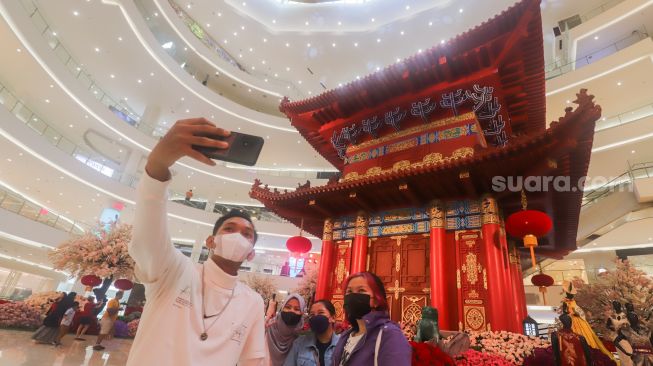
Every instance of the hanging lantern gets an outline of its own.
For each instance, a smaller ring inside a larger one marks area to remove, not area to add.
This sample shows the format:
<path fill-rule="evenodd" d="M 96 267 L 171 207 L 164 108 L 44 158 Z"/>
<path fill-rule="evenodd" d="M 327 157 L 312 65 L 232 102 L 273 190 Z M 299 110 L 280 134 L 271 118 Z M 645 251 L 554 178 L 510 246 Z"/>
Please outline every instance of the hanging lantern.
<path fill-rule="evenodd" d="M 101 284 L 103 280 L 99 277 L 95 275 L 86 275 L 81 278 L 81 283 L 86 286 L 89 287 L 95 287 Z"/>
<path fill-rule="evenodd" d="M 554 279 L 550 276 L 545 274 L 540 271 L 540 273 L 535 275 L 531 277 L 531 281 L 533 285 L 537 286 L 542 294 L 543 302 L 544 305 L 547 305 L 546 297 L 547 287 L 554 285 Z"/>
<path fill-rule="evenodd" d="M 505 225 L 506 230 L 511 236 L 515 237 L 522 238 L 525 247 L 530 249 L 532 264 L 533 268 L 537 267 L 534 248 L 538 246 L 537 238 L 544 236 L 552 229 L 552 220 L 546 213 L 536 210 L 527 210 L 527 203 L 524 191 L 522 189 L 522 211 L 514 213 L 507 218 Z"/>
<path fill-rule="evenodd" d="M 292 253 L 306 253 L 311 250 L 312 246 L 311 241 L 307 238 L 302 236 L 303 230 L 303 218 L 301 224 L 300 231 L 299 235 L 289 238 L 286 243 L 287 249 Z"/>
<path fill-rule="evenodd" d="M 115 281 L 114 286 L 120 290 L 126 291 L 132 289 L 133 287 L 133 282 L 127 279 L 120 279 Z"/>

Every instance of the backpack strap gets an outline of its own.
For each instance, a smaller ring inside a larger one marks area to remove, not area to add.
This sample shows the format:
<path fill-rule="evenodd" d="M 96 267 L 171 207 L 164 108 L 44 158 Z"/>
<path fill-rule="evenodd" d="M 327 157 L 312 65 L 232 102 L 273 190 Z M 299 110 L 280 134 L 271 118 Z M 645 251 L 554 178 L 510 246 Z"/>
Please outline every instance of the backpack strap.
<path fill-rule="evenodd" d="M 384 328 L 381 328 L 379 332 L 378 336 L 376 340 L 374 356 L 374 366 L 378 366 L 378 356 L 380 348 L 383 331 Z"/>

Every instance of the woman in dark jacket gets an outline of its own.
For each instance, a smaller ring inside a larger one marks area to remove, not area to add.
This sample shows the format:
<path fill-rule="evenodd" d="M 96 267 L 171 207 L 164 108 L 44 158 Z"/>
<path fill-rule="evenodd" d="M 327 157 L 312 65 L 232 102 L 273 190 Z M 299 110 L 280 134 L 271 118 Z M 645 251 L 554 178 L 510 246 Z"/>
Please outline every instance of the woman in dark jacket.
<path fill-rule="evenodd" d="M 61 299 L 57 303 L 53 304 L 46 315 L 42 326 L 33 334 L 32 339 L 39 343 L 50 343 L 55 344 L 59 333 L 60 322 L 64 314 L 73 304 L 75 300 L 76 294 L 75 292 L 70 292 Z"/>
<path fill-rule="evenodd" d="M 333 356 L 335 366 L 355 366 L 359 365 L 380 366 L 411 366 L 411 348 L 399 326 L 389 318 L 385 289 L 381 280 L 371 272 L 360 272 L 349 277 L 346 282 L 346 288 L 344 300 L 344 308 L 347 319 L 353 327 L 341 335 Z"/>

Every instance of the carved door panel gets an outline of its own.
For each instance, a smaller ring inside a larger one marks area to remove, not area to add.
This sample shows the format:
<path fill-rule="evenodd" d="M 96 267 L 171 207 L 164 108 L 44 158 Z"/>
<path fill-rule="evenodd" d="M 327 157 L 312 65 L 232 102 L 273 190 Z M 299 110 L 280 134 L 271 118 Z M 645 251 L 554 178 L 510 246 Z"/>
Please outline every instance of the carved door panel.
<path fill-rule="evenodd" d="M 394 291 L 393 296 L 400 290 L 399 303 L 401 311 L 393 315 L 393 320 L 411 326 L 416 325 L 421 317 L 421 311 L 423 306 L 429 305 L 430 301 L 429 250 L 429 236 L 421 235 L 412 235 L 401 240 L 400 251 L 401 268 L 400 275 L 400 289 L 389 289 Z"/>
<path fill-rule="evenodd" d="M 395 237 L 382 237 L 370 240 L 371 245 L 369 249 L 370 258 L 369 271 L 376 274 L 382 281 L 386 290 L 389 309 L 391 316 L 395 313 L 395 309 L 399 309 L 398 300 L 387 290 L 394 285 L 396 281 L 400 281 L 400 272 L 401 268 L 400 257 L 400 248 L 398 241 Z"/>
<path fill-rule="evenodd" d="M 371 241 L 370 256 L 370 271 L 380 277 L 386 289 L 389 311 L 392 319 L 398 322 L 402 321 L 413 324 L 419 319 L 422 307 L 429 304 L 429 266 L 428 237 L 421 235 L 382 237 Z"/>
<path fill-rule="evenodd" d="M 336 310 L 336 319 L 340 320 L 344 320 L 344 315 L 343 306 L 344 296 L 343 283 L 350 274 L 351 256 L 351 240 L 344 241 L 337 241 L 335 244 L 335 267 L 334 272 L 331 277 L 330 286 L 332 293 L 332 302 Z"/>

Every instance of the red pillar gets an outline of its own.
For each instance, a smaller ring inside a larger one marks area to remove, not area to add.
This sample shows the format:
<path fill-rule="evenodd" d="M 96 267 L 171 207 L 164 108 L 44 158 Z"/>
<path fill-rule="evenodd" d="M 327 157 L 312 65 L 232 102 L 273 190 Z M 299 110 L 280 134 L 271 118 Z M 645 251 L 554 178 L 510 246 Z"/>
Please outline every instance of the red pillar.
<path fill-rule="evenodd" d="M 502 218 L 500 218 L 500 225 L 499 238 L 503 255 L 502 261 L 504 265 L 504 269 L 503 273 L 504 277 L 504 287 L 507 293 L 506 300 L 506 305 L 509 310 L 506 314 L 507 319 L 509 323 L 509 330 L 516 333 L 522 333 L 522 322 L 523 318 L 520 318 L 518 310 L 519 304 L 517 301 L 516 287 L 515 281 L 522 283 L 522 279 L 516 279 L 513 277 L 512 256 L 511 250 L 508 246 L 504 223 Z M 524 294 L 522 285 L 522 298 Z"/>
<path fill-rule="evenodd" d="M 525 298 L 525 292 L 523 280 L 523 275 L 521 269 L 521 264 L 519 258 L 519 254 L 515 246 L 510 250 L 510 273 L 512 281 L 512 296 L 515 312 L 516 321 L 519 327 L 517 331 L 519 333 L 523 333 L 523 321 L 527 315 L 527 310 Z"/>
<path fill-rule="evenodd" d="M 352 245 L 352 251 L 351 274 L 366 271 L 367 263 L 368 235 L 368 219 L 366 215 L 362 213 L 359 213 L 356 219 L 356 223 L 355 234 Z"/>
<path fill-rule="evenodd" d="M 488 328 L 491 330 L 509 330 L 511 323 L 506 310 L 511 299 L 509 291 L 505 286 L 506 285 L 507 265 L 504 260 L 500 237 L 500 227 L 498 209 L 496 200 L 489 196 L 485 196 L 482 201 L 482 230 L 484 250 L 487 261 L 487 285 L 488 307 L 489 313 L 487 317 Z"/>
<path fill-rule="evenodd" d="M 329 287 L 329 282 L 333 267 L 334 245 L 332 238 L 333 232 L 333 224 L 331 219 L 327 218 L 324 223 L 323 238 L 321 254 L 315 296 L 315 300 L 326 299 L 330 297 L 332 291 Z"/>
<path fill-rule="evenodd" d="M 429 207 L 430 229 L 430 256 L 429 260 L 430 266 L 430 292 L 431 306 L 438 310 L 440 328 L 444 330 L 454 330 L 458 328 L 452 321 L 452 316 L 447 311 L 447 294 L 446 269 L 450 266 L 446 263 L 445 242 L 444 213 L 443 205 L 440 201 L 436 201 Z"/>

